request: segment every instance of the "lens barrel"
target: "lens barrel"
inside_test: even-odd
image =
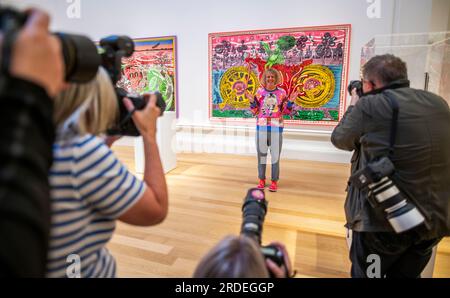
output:
[[[384,177],[382,180],[369,186],[370,191],[368,196],[372,196],[379,205],[379,207],[387,213],[386,218],[396,233],[401,233],[411,229],[423,223],[425,219],[421,213],[417,209],[404,195],[389,177]]]
[[[96,45],[88,38],[86,36],[62,33],[54,33],[60,39],[65,68],[65,80],[69,82],[80,83],[85,83],[93,79],[96,75],[101,62],[101,57],[98,53]]]

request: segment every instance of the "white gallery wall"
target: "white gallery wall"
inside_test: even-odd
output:
[[[96,40],[111,34],[124,34],[134,38],[176,35],[178,43],[178,100],[179,118],[177,122],[177,139],[172,142],[177,151],[214,152],[254,154],[254,126],[235,128],[218,126],[208,120],[208,33],[245,30],[283,28],[321,25],[352,24],[349,72],[349,79],[359,79],[360,48],[374,36],[379,34],[427,32],[430,27],[433,0],[281,0],[274,1],[258,0],[229,0],[225,1],[207,0],[74,0],[49,0],[19,1],[4,1],[21,6],[33,5],[44,8],[52,15],[52,29],[85,34]],[[349,160],[350,154],[334,149],[329,140],[332,127],[301,126],[286,129],[283,151],[283,156],[290,158],[345,162]]]

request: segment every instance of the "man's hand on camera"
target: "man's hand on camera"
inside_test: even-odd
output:
[[[284,278],[291,277],[292,275],[292,267],[290,259],[287,251],[285,245],[279,242],[273,242],[269,245],[274,245],[278,247],[283,253],[284,259],[284,263],[287,267],[283,266],[279,266],[274,262],[269,259],[266,259],[266,265],[276,278]]]
[[[351,95],[351,99],[350,106],[352,106],[356,104],[358,102],[359,98],[358,94],[357,93],[356,88],[352,89]]]
[[[135,124],[137,128],[143,137],[152,139],[156,138],[156,121],[160,114],[161,110],[156,105],[157,98],[155,94],[147,94],[143,96],[148,98],[146,107],[142,110],[138,110],[134,111],[132,117]],[[133,104],[126,96],[123,100],[125,105],[128,111],[132,111],[135,109]]]
[[[44,12],[37,10],[30,10],[27,21],[22,30],[20,30],[14,43],[12,53],[12,59],[9,70],[12,76],[33,82],[43,87],[51,97],[55,96],[62,88],[64,77],[64,66],[60,42],[56,36],[50,34],[48,30],[49,22],[49,16]]]

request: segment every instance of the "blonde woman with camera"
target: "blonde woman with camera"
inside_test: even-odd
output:
[[[112,83],[106,71],[100,68],[96,77],[91,83],[80,85],[72,85],[55,99],[54,119],[59,128],[57,141],[53,146],[54,162],[50,173],[52,216],[52,223],[47,265],[47,277],[116,277],[116,266],[114,258],[105,247],[113,234],[117,220],[133,225],[148,226],[158,224],[166,217],[168,209],[168,199],[167,188],[156,141],[156,120],[161,110],[155,105],[156,97],[152,94],[144,110],[133,112],[132,119],[143,137],[146,160],[143,181],[135,178],[117,158],[99,135],[103,134],[118,121],[118,102]],[[130,112],[134,109],[130,100],[125,98],[123,103]],[[72,265],[72,260],[80,260],[79,272]]]

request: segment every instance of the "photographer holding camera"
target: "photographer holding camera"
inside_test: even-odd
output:
[[[282,243],[274,242],[266,246],[261,246],[262,238],[263,225],[268,206],[263,189],[253,188],[248,190],[242,208],[242,213],[243,217],[240,236],[227,236],[206,254],[198,265],[193,277],[200,278],[261,278],[270,277],[283,278],[292,276],[291,263],[286,248]]]
[[[360,84],[352,82],[350,86],[352,98],[350,106],[332,133],[331,141],[337,148],[354,152],[351,162],[351,177],[348,184],[345,208],[347,222],[346,227],[352,230],[352,241],[350,251],[352,277],[370,277],[368,256],[377,255],[381,261],[380,276],[418,278],[430,259],[433,247],[437,245],[442,237],[450,235],[450,153],[450,110],[444,99],[430,92],[409,88],[406,65],[401,59],[389,54],[372,57],[364,66]]]
[[[45,273],[46,256],[48,247],[50,223],[50,193],[48,174],[52,161],[51,147],[55,137],[52,119],[53,98],[60,90],[63,84],[64,70],[60,44],[56,38],[48,32],[49,16],[40,10],[29,10],[27,20],[12,38],[4,28],[0,26],[0,63],[1,67],[0,82],[0,234],[1,241],[0,250],[0,277],[43,277]]]
[[[59,128],[58,139],[54,146],[54,161],[50,174],[52,205],[52,225],[47,267],[47,277],[71,277],[72,272],[68,268],[67,258],[74,253],[80,257],[80,277],[116,277],[116,267],[114,259],[106,249],[106,245],[114,232],[116,220],[134,225],[147,226],[158,224],[166,217],[168,210],[168,200],[167,187],[156,141],[156,120],[161,114],[160,108],[156,105],[157,95],[153,94],[145,97],[148,101],[142,110],[136,110],[130,99],[124,98],[120,103],[108,72],[101,66],[93,82],[85,84],[74,84],[59,94],[55,100],[55,121]],[[119,111],[119,106],[125,106],[132,116],[133,121],[144,140],[145,161],[144,182],[133,176],[115,156],[99,135],[105,134],[110,128],[115,127],[122,121]]]

